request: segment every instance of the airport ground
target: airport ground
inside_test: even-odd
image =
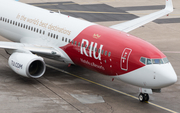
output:
[[[180,112],[180,36],[180,0],[173,0],[174,8],[174,12],[169,15],[147,24],[129,33],[152,43],[166,55],[176,71],[179,80],[173,85],[162,89],[162,93],[155,93],[150,96],[149,103],[143,103],[138,101],[139,90],[138,87],[127,84],[117,80],[112,81],[111,78],[84,68],[83,67],[75,66],[68,67],[68,64],[46,59],[45,60],[47,64],[47,69],[45,75],[38,79],[31,79],[22,77],[14,73],[10,68],[7,63],[9,55],[7,55],[3,49],[0,49],[0,113],[155,113],[153,112],[159,113]],[[143,16],[156,11],[162,9],[164,5],[164,0],[138,0],[134,1],[130,0],[77,0],[73,0],[69,1],[65,0],[19,0],[22,2],[45,8],[51,10],[56,11],[60,10],[63,13],[72,16],[94,22],[101,25],[108,26],[130,20],[139,16]],[[0,41],[7,41],[2,37],[0,37]]]

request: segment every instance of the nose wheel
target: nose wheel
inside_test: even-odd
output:
[[[139,101],[142,102],[150,100],[149,99],[149,95],[146,93],[140,93],[139,96]]]

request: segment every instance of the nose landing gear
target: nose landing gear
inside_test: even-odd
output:
[[[144,88],[139,88],[140,93],[138,97],[140,102],[149,101],[149,94],[152,94],[152,89]]]
[[[149,95],[146,93],[140,93],[139,96],[139,100],[140,102],[149,101]]]

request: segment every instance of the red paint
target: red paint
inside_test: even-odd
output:
[[[70,64],[67,66],[70,67],[72,65]]]
[[[163,53],[151,44],[139,38],[133,36],[126,33],[120,32],[116,30],[98,25],[93,25],[83,30],[73,41],[82,42],[82,39],[88,40],[89,44],[89,46],[92,42],[97,43],[97,48],[100,48],[100,45],[104,45],[102,49],[108,51],[108,53],[111,52],[111,56],[109,58],[108,55],[101,55],[101,60],[90,57],[88,47],[86,49],[88,56],[85,55],[85,53],[81,54],[81,48],[78,46],[70,43],[63,47],[61,47],[69,56],[75,64],[79,65],[104,74],[112,76],[124,74],[130,72],[139,68],[143,67],[145,65],[139,61],[141,57],[152,58],[162,58],[166,57]],[[122,57],[127,60],[123,60],[125,61],[124,65],[122,62],[123,62]],[[98,38],[94,38],[95,34],[94,36],[95,33],[97,37],[98,35]],[[98,56],[98,54],[96,51],[96,56]],[[125,54],[129,55],[130,56],[125,56]],[[93,54],[90,55],[93,56]]]

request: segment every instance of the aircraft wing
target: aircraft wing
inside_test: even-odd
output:
[[[133,20],[122,23],[115,25],[109,27],[115,29],[125,32],[129,32],[141,26],[154,20],[170,13],[173,11],[173,7],[172,0],[166,0],[166,4],[165,8],[161,10],[151,14],[135,19],[133,19]]]
[[[22,52],[31,53],[38,54],[38,55],[46,57],[46,56],[53,57],[61,57],[61,53],[59,53],[56,49],[52,47],[44,46],[29,44],[24,43],[8,42],[2,42],[1,40],[0,44],[0,48],[3,48],[7,50],[10,50]]]

